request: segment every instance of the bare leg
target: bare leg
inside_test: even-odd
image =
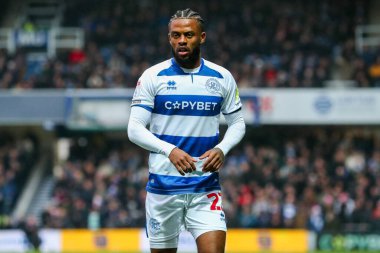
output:
[[[152,249],[151,247],[151,253],[175,253],[177,252],[177,248],[163,249]]]
[[[218,231],[213,231],[207,232],[199,236],[196,240],[198,251],[198,253],[224,253],[225,251],[226,236],[226,232],[225,231],[217,230]]]

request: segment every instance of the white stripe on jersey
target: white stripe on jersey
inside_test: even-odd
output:
[[[216,135],[215,130],[219,128],[219,118],[213,117],[210,121],[210,117],[189,116],[185,116],[179,115],[171,116],[155,114],[152,114],[152,122],[156,122],[150,125],[150,131],[155,134],[162,135],[188,136],[192,136],[207,137]],[[191,120],[197,122],[193,128],[189,128],[187,124],[187,120]]]

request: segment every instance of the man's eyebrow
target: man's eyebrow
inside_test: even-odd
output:
[[[182,34],[191,33],[195,33],[195,31],[193,30],[181,32],[181,31],[172,30],[172,31],[169,32],[172,33],[184,33]]]

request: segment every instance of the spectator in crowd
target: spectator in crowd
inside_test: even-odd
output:
[[[30,217],[27,217],[25,221],[24,221],[20,224],[20,228],[25,234],[25,236],[27,240],[29,248],[30,249],[34,252],[40,252],[40,246],[42,242],[42,241],[38,233],[39,229],[38,223],[36,217],[32,216],[28,216]]]
[[[34,165],[34,157],[38,156],[38,145],[34,137],[28,134],[23,138],[19,137],[19,138],[6,131],[0,132],[0,228],[4,227],[6,228],[12,226],[11,213],[17,201],[29,173],[29,169]]]
[[[371,65],[370,63],[369,70],[369,75],[371,79],[374,86],[376,87],[380,87],[380,56],[379,54],[376,58],[376,59]]]

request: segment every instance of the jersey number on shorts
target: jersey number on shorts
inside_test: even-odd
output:
[[[210,199],[213,198],[212,205],[211,203],[210,210],[222,210],[222,209],[221,205],[218,205],[221,195],[220,191],[219,193],[211,193],[206,196]]]

